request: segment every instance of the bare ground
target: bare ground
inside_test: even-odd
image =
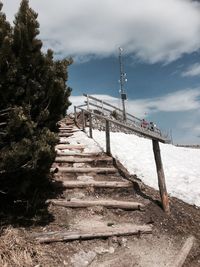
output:
[[[184,242],[189,236],[193,235],[196,240],[192,249],[183,266],[186,267],[196,267],[200,266],[200,209],[183,202],[175,198],[170,198],[171,213],[168,215],[163,212],[159,200],[159,193],[155,190],[141,183],[136,177],[132,177],[134,188],[122,189],[96,189],[92,188],[80,189],[67,189],[62,186],[63,179],[76,180],[74,179],[82,180],[94,178],[99,181],[108,180],[122,180],[120,171],[117,175],[98,175],[90,174],[77,176],[73,174],[56,174],[50,185],[44,185],[34,194],[32,199],[28,201],[16,200],[12,200],[5,196],[1,196],[0,203],[1,207],[0,212],[0,233],[1,237],[0,242],[0,266],[5,267],[53,267],[57,266],[82,267],[86,266],[95,267],[156,267],[173,266],[173,261]],[[153,230],[152,234],[143,235],[103,238],[87,240],[79,240],[71,242],[58,242],[47,244],[39,244],[34,237],[34,233],[44,233],[50,231],[65,231],[70,230],[97,229],[97,227],[113,227],[121,223],[141,225],[151,225]],[[117,200],[130,200],[140,202],[145,205],[145,211],[126,211],[119,209],[110,209],[99,207],[86,208],[82,209],[80,208],[74,209],[54,206],[45,202],[48,199],[56,199],[54,198],[73,199],[71,198],[86,199],[104,199],[111,198]]]
[[[17,216],[11,220],[7,216],[2,216],[1,225],[1,232],[0,249],[1,253],[0,260],[0,266],[6,267],[25,266],[77,266],[75,267],[84,266],[116,266],[120,267],[137,266],[166,266],[174,257],[180,248],[186,238],[190,235],[194,235],[196,239],[195,244],[183,267],[200,267],[200,209],[196,207],[189,205],[175,198],[170,198],[171,208],[171,215],[164,214],[159,204],[159,195],[157,191],[143,185],[142,192],[134,193],[131,189],[105,190],[100,189],[96,190],[89,189],[81,190],[65,190],[59,193],[59,197],[101,197],[113,196],[116,199],[136,200],[146,204],[145,212],[116,210],[96,207],[85,209],[75,209],[56,207],[50,204],[48,210],[44,217],[36,215],[25,223],[22,224]],[[153,235],[117,237],[105,239],[98,239],[82,241],[82,240],[70,242],[60,242],[49,244],[38,244],[32,237],[32,233],[38,232],[73,229],[83,229],[88,226],[95,227],[100,224],[104,225],[121,223],[121,222],[141,224],[153,224]]]

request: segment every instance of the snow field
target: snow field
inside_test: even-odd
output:
[[[160,143],[161,155],[165,174],[167,189],[169,194],[182,200],[190,204],[200,206],[200,149],[184,148],[174,146],[170,144],[164,144]],[[146,184],[158,190],[158,182],[151,140],[131,134],[117,133],[111,133],[111,154],[120,161],[129,172],[131,174],[135,174]],[[105,132],[103,131],[93,130],[93,139],[105,150]]]

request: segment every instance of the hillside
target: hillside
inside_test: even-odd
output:
[[[177,147],[170,144],[161,144],[160,145],[167,186],[168,191],[170,195],[178,198],[190,204],[200,206],[200,181],[199,177],[200,171],[200,150],[198,149]],[[136,175],[140,179],[147,185],[153,188],[158,189],[157,177],[155,163],[153,153],[151,140],[137,136],[133,134],[115,133],[111,133],[111,143],[112,155],[117,158],[132,175]],[[103,131],[93,130],[93,137],[101,147],[105,149],[105,134]]]
[[[159,192],[141,182],[133,175],[128,181],[123,173],[124,169],[112,157],[108,157],[97,143],[72,124],[68,126],[62,124],[60,135],[60,142],[57,146],[57,157],[52,167],[53,177],[51,186],[39,188],[35,199],[36,211],[34,216],[28,217],[26,213],[29,209],[29,204],[21,201],[4,203],[1,213],[1,218],[0,265],[4,267],[10,266],[15,267],[37,267],[41,266],[48,267],[60,266],[79,267],[150,267],[178,266],[191,267],[200,266],[200,257],[199,253],[200,241],[199,225],[200,219],[200,209],[170,196],[170,214],[166,214],[161,207]],[[189,248],[181,265],[174,265],[180,255],[184,244],[189,242]],[[118,152],[127,145],[129,135],[125,135],[121,141],[115,139],[119,146]],[[99,138],[103,144],[105,132],[101,132]],[[139,150],[138,142],[133,146]],[[132,166],[134,161],[130,158]],[[11,214],[6,212],[16,211]],[[131,144],[128,148],[132,150]],[[139,157],[135,162],[140,161]],[[144,152],[140,149],[140,154]]]

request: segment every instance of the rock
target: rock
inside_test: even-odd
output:
[[[71,257],[71,262],[73,267],[86,267],[91,264],[95,257],[96,257],[97,253],[93,251],[85,252],[82,250],[78,253],[74,254],[72,258]]]
[[[112,254],[115,252],[115,248],[114,247],[110,247],[107,249],[103,247],[96,247],[95,250],[96,253],[99,254],[103,254],[107,253]]]

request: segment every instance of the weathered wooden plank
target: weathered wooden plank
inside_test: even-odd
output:
[[[143,204],[136,202],[130,201],[126,201],[108,200],[81,200],[77,199],[75,200],[69,200],[71,201],[63,200],[49,200],[51,201],[48,201],[54,205],[66,207],[76,208],[80,208],[98,206],[102,206],[108,208],[116,208],[128,210],[139,210],[144,209],[145,206]]]
[[[56,145],[56,148],[62,150],[67,149],[72,150],[73,149],[78,150],[82,150],[86,147],[85,146],[80,144],[74,145],[60,144]]]
[[[140,127],[139,127],[132,125],[130,126],[120,122],[112,119],[110,118],[104,117],[106,116],[101,115],[85,110],[85,113],[90,114],[101,119],[106,119],[112,123],[119,126],[124,127],[122,128],[127,129],[140,134],[148,138],[157,140],[164,143],[168,140],[167,139],[159,134],[155,132],[151,131],[147,129],[144,130]]]
[[[96,157],[100,155],[101,154],[95,153],[83,153],[71,151],[67,151],[63,152],[61,151],[57,151],[57,157],[67,156],[71,156],[86,157],[94,157],[92,156]]]
[[[63,185],[67,188],[84,188],[88,187],[105,188],[126,188],[133,187],[133,185],[132,183],[127,181],[127,182],[109,181],[75,181],[71,180],[69,181],[63,181]]]
[[[58,130],[61,131],[58,133],[74,133],[80,131],[80,129],[62,129]]]
[[[195,239],[193,236],[189,236],[191,237],[188,237],[178,254],[177,254],[173,260],[168,266],[169,267],[182,267],[185,261],[193,246]]]
[[[107,162],[111,162],[114,160],[110,157],[89,157],[91,158],[83,157],[79,157],[69,156],[63,157],[63,156],[61,157],[57,157],[55,160],[56,163],[63,163],[67,162],[72,163],[79,163],[96,162],[100,162],[104,161]]]
[[[85,122],[85,113],[83,109],[82,111],[82,116],[81,114],[82,120],[82,128],[85,133],[85,125],[86,127]]]
[[[108,120],[106,120],[106,151],[107,155],[111,155],[110,139],[110,124]]]
[[[58,136],[61,137],[69,137],[73,136],[73,133],[59,133]],[[66,142],[67,141],[63,141],[61,142],[60,140],[60,144],[61,143],[65,144]]]
[[[57,167],[57,168],[59,172],[74,173],[94,173],[103,174],[116,173],[117,171],[117,169],[115,168],[109,168],[93,167],[83,168],[79,167],[81,168],[69,167]]]
[[[73,126],[61,126],[60,125],[59,130],[71,130],[75,128],[76,128],[76,127],[72,125]]]
[[[40,243],[47,243],[65,241],[80,240],[89,239],[100,238],[104,238],[114,236],[126,236],[138,234],[151,234],[152,230],[151,226],[147,225],[134,225],[120,224],[122,225],[118,225],[110,227],[106,226],[100,228],[100,227],[93,229],[89,228],[88,230],[72,231],[58,231],[54,232],[38,233],[33,235],[34,238]]]
[[[93,115],[89,114],[89,135],[91,139],[93,137],[92,130],[93,125],[92,124],[92,116]]]
[[[76,106],[74,106],[74,118],[76,124],[77,122],[77,115]]]
[[[86,97],[87,97],[98,102],[104,103],[103,104],[108,106],[114,109],[114,110],[118,110],[119,112],[123,113],[123,110],[113,105],[111,105],[111,104],[104,101],[100,100],[99,99],[89,95],[85,94],[82,95]],[[129,113],[126,113],[126,114],[135,119],[139,121],[140,121],[142,120],[138,118]],[[107,111],[113,112],[112,111],[112,110],[107,109]],[[90,102],[91,106],[93,103]]]

